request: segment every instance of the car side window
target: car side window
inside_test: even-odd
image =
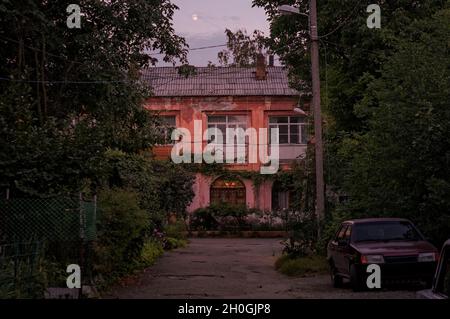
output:
[[[344,238],[349,244],[351,237],[352,227],[350,224],[346,229],[345,231]]]
[[[337,236],[336,240],[338,241],[343,239],[345,238],[345,234],[348,227],[348,226],[344,224],[339,231],[337,235]]]

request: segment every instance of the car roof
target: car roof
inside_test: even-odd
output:
[[[398,222],[411,222],[407,219],[401,218],[389,218],[383,217],[385,218],[369,218],[353,219],[344,221],[343,223],[347,223],[354,224],[363,223],[382,222],[390,221],[393,222],[397,221]]]

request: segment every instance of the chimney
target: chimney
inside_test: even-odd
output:
[[[256,80],[266,80],[266,60],[263,54],[259,53],[257,56],[256,61]]]
[[[274,55],[270,54],[272,55],[269,55],[269,67],[273,67],[274,65]]]

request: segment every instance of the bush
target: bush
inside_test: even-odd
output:
[[[122,275],[134,269],[138,264],[144,244],[144,240],[150,223],[149,215],[139,207],[137,194],[131,191],[121,189],[103,190],[99,195],[99,206],[98,239],[94,246],[94,273],[98,275],[106,274],[110,277],[113,275]]]
[[[219,225],[219,223],[214,216],[212,211],[208,208],[199,208],[193,212],[190,222],[190,228],[193,230],[203,231],[210,230],[217,230]]]
[[[186,239],[186,226],[184,222],[185,221],[177,221],[176,223],[172,224],[168,224],[164,229],[165,235],[172,238],[179,239],[179,240]]]
[[[153,240],[149,240],[144,243],[142,249],[140,261],[142,267],[148,267],[154,264],[159,257],[164,253],[164,250],[162,246],[159,242]]]
[[[320,274],[328,272],[328,265],[325,257],[316,255],[308,256],[309,257],[293,258],[288,255],[283,255],[279,257],[275,263],[275,268],[280,272],[288,276],[305,276],[315,274]]]
[[[185,246],[187,245],[187,240],[183,239],[180,239],[171,237],[167,237],[165,240],[165,244],[164,249],[169,250],[186,247]]]
[[[250,229],[252,226],[247,219],[248,216],[252,214],[261,213],[255,209],[249,209],[244,205],[234,205],[226,203],[221,203],[219,204],[212,204],[209,206],[204,208],[200,208],[193,212],[190,224],[191,230],[237,230]]]

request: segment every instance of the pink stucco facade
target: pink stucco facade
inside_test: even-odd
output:
[[[158,112],[161,116],[176,116],[176,128],[186,128],[194,135],[194,120],[202,121],[203,128],[208,128],[208,115],[245,115],[247,120],[247,127],[260,128],[268,128],[269,116],[298,116],[298,113],[294,112],[294,108],[298,106],[298,97],[292,96],[262,96],[236,97],[230,96],[218,97],[154,97],[149,99],[146,104],[147,109]],[[245,202],[248,207],[268,211],[272,210],[272,183],[269,179],[256,187],[251,180],[244,179],[240,181],[245,185]],[[211,185],[218,176],[206,176],[198,173],[193,187],[195,196],[187,211],[192,212],[198,208],[208,206],[211,202]],[[283,151],[287,158],[282,160],[280,169],[289,169],[291,160],[301,153],[305,153],[306,145],[287,146]],[[259,171],[261,164],[258,159],[258,163],[232,164],[224,164],[229,170]],[[171,145],[154,147],[153,152],[156,158],[170,160]],[[206,146],[207,141],[203,141],[201,145]],[[294,153],[290,152],[294,148]]]

